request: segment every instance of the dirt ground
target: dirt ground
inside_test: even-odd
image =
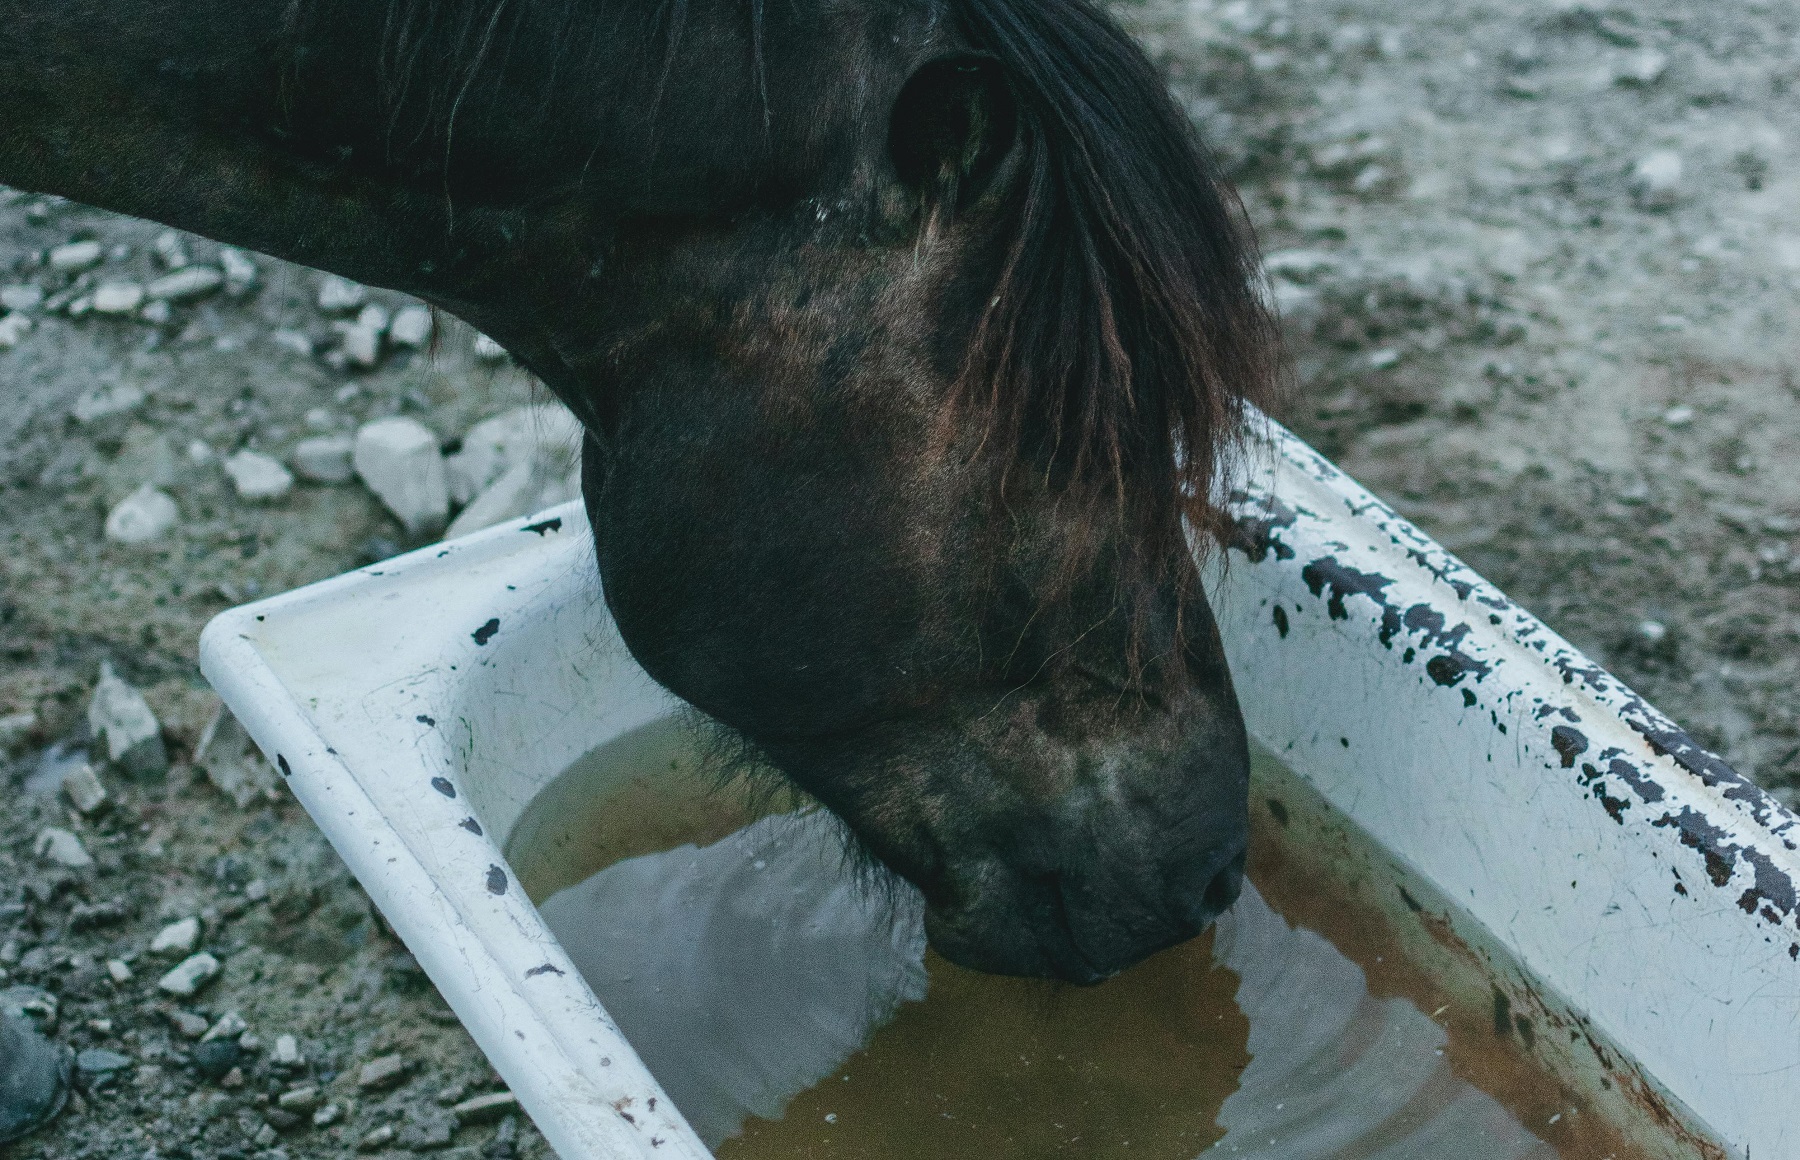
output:
[[[1800,796],[1800,211],[1800,10],[1782,0],[1617,3],[1355,0],[1147,0],[1115,7],[1143,38],[1238,182],[1263,243],[1290,340],[1296,390],[1283,418],[1359,478],[1757,780],[1793,802]],[[499,1082],[293,802],[233,803],[188,761],[214,704],[194,665],[200,627],[227,605],[334,574],[409,545],[399,525],[361,486],[302,483],[274,503],[239,499],[218,460],[245,447],[283,458],[301,438],[408,413],[451,442],[478,419],[542,395],[515,369],[476,356],[471,332],[446,325],[430,354],[392,345],[373,371],[340,365],[341,328],[318,305],[319,275],[259,257],[256,286],[173,306],[167,319],[68,313],[92,282],[160,277],[159,227],[28,194],[0,191],[0,289],[38,286],[47,298],[0,325],[0,740],[6,748],[0,828],[0,989],[17,1003],[54,996],[58,1037],[88,1054],[76,1103],[52,1127],[5,1153],[18,1158],[344,1156],[386,1123],[398,1130],[369,1151],[547,1155],[523,1119],[461,1126],[446,1108]],[[85,711],[103,658],[145,692],[163,723],[175,765],[163,784],[137,784],[104,770],[111,809],[86,820],[42,787],[85,736]],[[173,1001],[154,985],[168,965],[147,948],[165,924],[197,915],[224,974],[191,1001]],[[181,518],[164,538],[134,549],[102,536],[107,511],[146,481],[174,497]],[[253,1036],[225,1085],[199,1077],[183,1012],[213,1022],[236,1011]],[[52,824],[79,834],[96,865],[69,870],[37,858],[33,839]],[[101,243],[101,265],[84,276],[50,269],[47,253],[77,238]],[[362,1065],[397,1052],[409,1069],[388,1086],[361,1087]],[[302,1063],[272,1061],[280,1035],[295,1035]],[[182,238],[195,264],[219,260],[211,242]],[[311,1083],[319,1096],[281,1107],[280,1096]],[[114,983],[107,960],[125,962],[133,977]]]

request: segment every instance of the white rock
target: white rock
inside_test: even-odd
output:
[[[398,517],[411,535],[442,527],[447,518],[450,499],[444,462],[434,433],[414,419],[396,416],[367,423],[356,433],[352,455],[353,466],[368,488]]]
[[[467,503],[497,482],[511,468],[536,457],[553,473],[560,474],[578,463],[584,432],[579,422],[564,406],[549,404],[512,409],[477,423],[464,436],[461,449],[446,461],[452,497],[457,503]]]
[[[202,466],[213,461],[217,454],[212,447],[202,439],[195,438],[190,441],[185,452],[189,462],[197,466]]]
[[[146,303],[139,313],[139,317],[144,321],[156,325],[166,324],[172,318],[172,311],[168,302],[160,299]]]
[[[106,963],[106,969],[109,976],[115,984],[121,985],[131,980],[134,976],[128,965],[121,959],[109,959]]]
[[[1640,208],[1647,210],[1667,210],[1679,200],[1684,170],[1683,162],[1679,153],[1669,150],[1660,150],[1645,155],[1635,166],[1630,179],[1630,188],[1634,199]]]
[[[93,293],[81,295],[69,302],[64,309],[66,314],[72,318],[80,318],[93,311],[94,299]]]
[[[145,392],[137,386],[129,383],[92,387],[78,396],[70,411],[77,421],[85,424],[114,415],[128,412],[142,405],[147,399]]]
[[[191,996],[219,973],[220,963],[211,954],[201,953],[188,958],[165,974],[158,982],[157,987],[166,993],[180,997]]]
[[[474,340],[473,347],[474,353],[478,359],[488,362],[502,362],[508,357],[508,353],[502,345],[485,334],[477,333]]]
[[[134,546],[154,541],[169,531],[179,520],[179,510],[173,498],[153,485],[146,482],[111,509],[104,523],[104,537],[113,542]]]
[[[39,719],[35,711],[28,710],[0,716],[0,750],[9,749],[26,739],[37,726]]]
[[[313,355],[315,347],[311,338],[302,332],[288,329],[277,329],[270,334],[270,341],[300,356],[309,358]]]
[[[1666,54],[1654,48],[1647,48],[1627,56],[1617,64],[1614,71],[1615,82],[1623,85],[1646,87],[1656,84],[1665,74],[1669,64],[1669,59]]]
[[[258,267],[252,258],[245,252],[232,247],[224,247],[219,251],[218,261],[224,275],[227,291],[234,295],[242,294],[254,285],[258,276]]]
[[[327,275],[320,283],[317,298],[318,309],[327,313],[346,313],[361,306],[368,296],[366,287],[336,275]]]
[[[1665,411],[1661,417],[1661,421],[1670,428],[1678,429],[1686,427],[1692,424],[1696,417],[1696,409],[1690,405],[1678,404]]]
[[[11,313],[0,319],[0,350],[11,349],[17,346],[23,339],[24,335],[32,329],[33,323],[30,317],[21,313]]]
[[[78,762],[64,774],[61,780],[61,789],[77,812],[85,816],[98,812],[107,803],[107,792],[88,762]]]
[[[352,460],[354,441],[348,434],[316,436],[302,440],[293,447],[289,458],[294,471],[303,479],[317,483],[338,484],[350,481],[354,475]]]
[[[109,759],[130,776],[141,779],[158,777],[167,771],[168,761],[159,722],[141,693],[114,672],[109,662],[102,661],[98,681],[88,709],[88,723],[95,742],[103,742]]]
[[[171,230],[160,233],[152,244],[152,249],[160,263],[167,269],[178,270],[188,265],[189,259],[181,237],[177,232]]]
[[[279,1065],[291,1067],[300,1065],[303,1061],[296,1037],[290,1034],[283,1034],[276,1037],[272,1055],[272,1062]]]
[[[72,273],[86,270],[100,263],[103,258],[103,247],[99,241],[85,240],[65,244],[51,249],[47,259],[49,267],[57,272]]]
[[[224,1038],[235,1039],[243,1035],[248,1029],[247,1023],[237,1011],[230,1011],[218,1019],[202,1038],[202,1043]]]
[[[242,809],[259,800],[275,800],[278,794],[277,776],[233,715],[221,704],[202,733],[196,745],[193,759],[216,788],[230,798]]]
[[[580,493],[579,469],[556,472],[539,457],[535,456],[512,467],[464,508],[446,530],[446,538],[456,538],[507,520],[531,514],[577,497]]]
[[[78,836],[68,830],[56,827],[46,827],[38,833],[33,845],[34,853],[38,858],[64,867],[77,869],[92,866],[93,861]]]
[[[0,287],[0,307],[10,311],[29,311],[38,307],[44,301],[45,293],[41,287],[31,283],[24,283]]]
[[[201,298],[218,289],[224,283],[224,275],[214,267],[197,265],[185,267],[152,282],[145,289],[146,296],[153,300],[180,302]]]
[[[153,939],[148,949],[153,954],[183,957],[190,956],[198,945],[202,931],[199,918],[190,917],[164,926]]]
[[[398,345],[419,349],[424,348],[429,342],[434,329],[434,323],[430,308],[419,305],[412,305],[401,308],[395,315],[389,327],[389,338]]]
[[[359,311],[355,324],[359,328],[370,330],[378,334],[385,334],[389,328],[391,319],[388,311],[378,304],[369,303]]]
[[[349,364],[368,369],[377,365],[380,359],[383,331],[358,324],[341,326],[342,340],[341,350],[343,359]]]
[[[242,450],[226,459],[222,466],[231,480],[239,498],[249,501],[275,500],[286,496],[293,487],[294,477],[280,462],[269,456],[250,450]]]
[[[93,309],[96,313],[112,315],[128,314],[138,309],[145,299],[144,287],[134,282],[106,282],[99,285],[93,293]]]

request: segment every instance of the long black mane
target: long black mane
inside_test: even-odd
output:
[[[1027,158],[1005,262],[959,382],[959,404],[988,423],[991,438],[1025,456],[1036,450],[1058,477],[1117,508],[1145,562],[1169,559],[1180,547],[1183,517],[1203,536],[1222,536],[1226,520],[1213,502],[1215,477],[1239,444],[1247,404],[1271,403],[1279,378],[1278,326],[1257,291],[1258,259],[1254,239],[1236,200],[1143,49],[1085,0],[954,0],[971,39],[1002,62],[1015,91]]]

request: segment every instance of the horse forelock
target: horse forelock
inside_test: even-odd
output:
[[[1163,575],[1171,560],[1186,560],[1182,522],[1214,542],[1227,530],[1215,484],[1242,445],[1248,405],[1267,405],[1276,393],[1280,363],[1277,325],[1260,292],[1255,240],[1240,206],[1143,49],[1085,0],[952,0],[972,45],[1002,62],[1017,104],[1024,161],[997,283],[980,320],[953,396],[951,413],[959,425],[981,424],[989,451],[1035,467],[1122,526],[1122,566]],[[1097,534],[1070,546],[1069,570],[1085,567],[1092,545],[1107,537]]]

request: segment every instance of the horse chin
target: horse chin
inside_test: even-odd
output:
[[[1081,986],[1094,986],[1118,974],[1119,967],[1106,968],[1088,960],[1076,943],[1071,932],[1064,930],[1035,931],[1016,921],[1009,929],[995,929],[991,921],[971,922],[968,914],[950,914],[929,906],[925,913],[925,930],[930,947],[948,961],[960,967],[989,974],[1058,980]]]

